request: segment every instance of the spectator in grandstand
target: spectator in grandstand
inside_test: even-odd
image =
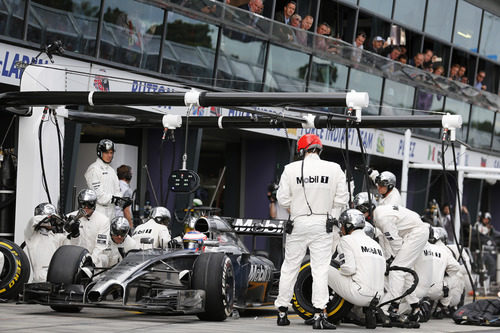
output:
[[[417,53],[413,58],[409,60],[408,64],[418,68],[423,69],[424,57],[425,56],[421,53]]]
[[[331,30],[330,26],[326,22],[322,22],[317,28],[316,33],[322,36],[316,36],[314,44],[314,48],[318,50],[324,51],[328,51],[329,46],[328,46],[326,37],[328,37]]]
[[[474,86],[477,90],[486,90],[487,88],[487,86],[483,84],[483,81],[486,76],[485,71],[481,70],[482,71],[479,71],[476,77],[476,82]]]
[[[458,73],[460,66],[457,64],[453,64],[450,69],[450,73],[449,78],[453,80],[459,80]]]
[[[393,46],[389,53],[387,54],[387,58],[390,58],[392,60],[397,61],[399,57],[401,54],[401,48],[398,46]]]
[[[430,64],[432,65],[433,51],[429,49],[425,49],[423,53],[424,57],[424,66]]]
[[[302,19],[300,28],[301,27],[303,31],[297,31],[296,34],[296,38],[298,43],[304,46],[311,46],[312,42],[311,35],[306,31],[309,31],[314,21],[313,17],[311,15],[307,15]]]
[[[462,65],[459,68],[458,75],[457,75],[459,79],[459,80],[463,82],[463,81],[462,80],[464,77],[467,78],[465,75],[466,71],[466,67]],[[464,82],[464,83],[468,83],[466,82]]]
[[[296,6],[296,2],[294,1],[287,1],[283,9],[283,11],[277,12],[275,15],[275,20],[286,24],[290,24],[291,18],[295,12]]]
[[[398,57],[398,61],[402,63],[403,64],[407,64],[408,62],[408,57],[404,54],[403,54]]]
[[[256,14],[262,14],[264,7],[263,1],[261,0],[250,0],[247,4],[239,6],[239,8],[252,12]]]
[[[355,39],[353,43],[354,48],[350,49],[351,55],[351,60],[357,62],[361,61],[362,51],[364,47],[364,43],[366,39],[366,33],[361,31],[357,34]]]
[[[367,47],[367,50],[378,54],[381,54],[383,50],[384,43],[384,39],[380,36],[375,36],[377,37],[373,38],[371,45]]]
[[[440,76],[442,76],[444,73],[444,67],[441,65],[440,65],[436,67],[434,71],[434,74]]]

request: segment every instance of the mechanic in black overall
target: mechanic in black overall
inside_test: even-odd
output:
[[[281,178],[277,194],[277,200],[282,207],[290,210],[285,248],[285,258],[281,268],[281,275],[279,285],[279,294],[275,302],[275,307],[279,310],[277,321],[278,326],[290,325],[287,313],[301,264],[308,248],[310,253],[311,267],[313,279],[312,302],[315,309],[313,329],[336,329],[335,325],[327,321],[326,306],[329,300],[328,281],[328,273],[333,250],[333,218],[337,218],[348,203],[348,193],[345,175],[338,164],[321,160],[319,156],[323,148],[320,138],[313,134],[307,134],[299,138],[297,150],[303,160],[290,163],[285,168]],[[293,230],[288,229],[292,224]]]

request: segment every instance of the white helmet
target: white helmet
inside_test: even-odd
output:
[[[380,175],[376,177],[375,183],[380,186],[383,186],[388,188],[388,190],[392,190],[396,185],[396,176],[392,173],[388,171],[383,171]]]
[[[348,209],[341,214],[339,218],[339,224],[344,227],[344,229],[346,233],[347,234],[354,230],[359,229],[363,229],[365,226],[365,220],[364,216],[362,212],[356,209]]]
[[[154,219],[157,223],[165,225],[168,225],[170,221],[171,217],[171,215],[168,209],[164,207],[158,206],[153,208],[149,216],[150,219]]]
[[[376,208],[377,204],[374,195],[371,195],[369,198],[368,192],[359,192],[355,197],[353,201],[353,204],[354,208],[362,212],[363,213],[369,212],[370,210],[370,205],[372,211]],[[371,201],[370,199],[371,196]]]

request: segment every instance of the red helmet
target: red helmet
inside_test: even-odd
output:
[[[317,135],[313,134],[306,134],[301,137],[298,142],[297,147],[297,151],[300,153],[304,153],[309,150],[315,148],[320,150],[324,149],[320,139]]]

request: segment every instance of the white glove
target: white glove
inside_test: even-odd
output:
[[[374,169],[370,172],[369,176],[372,180],[374,184],[376,184],[375,182],[377,177],[380,175],[378,171]]]

